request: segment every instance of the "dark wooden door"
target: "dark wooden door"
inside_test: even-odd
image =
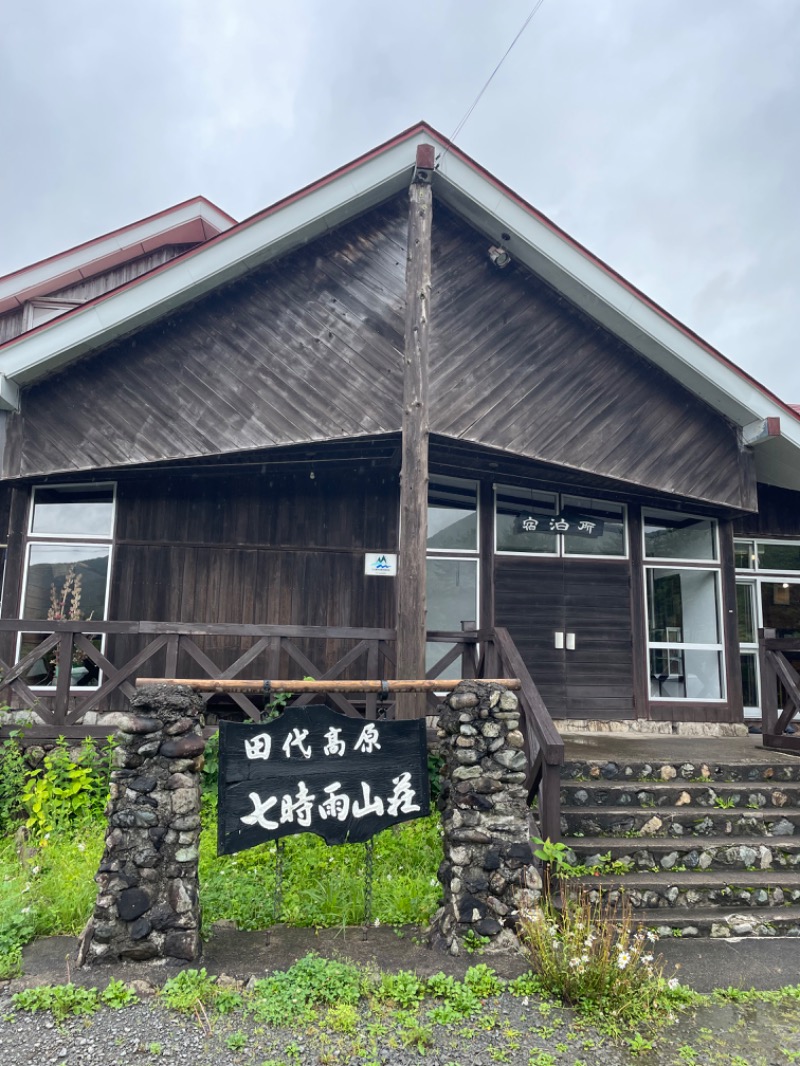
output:
[[[552,716],[559,718],[624,718],[633,716],[632,648],[629,563],[625,560],[551,559],[497,556],[495,566],[495,623],[508,628]],[[557,647],[557,633],[563,634],[564,648]],[[574,649],[569,647],[571,633],[574,637]]]

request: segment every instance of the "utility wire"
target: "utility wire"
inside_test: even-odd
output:
[[[450,136],[449,141],[453,143],[477,106],[487,89],[527,27],[544,3],[544,0],[537,1],[507,49],[484,84],[473,102]],[[449,144],[439,158],[439,165],[443,162],[448,150]]]

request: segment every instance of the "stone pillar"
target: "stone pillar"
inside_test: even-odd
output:
[[[78,961],[80,965],[104,961],[166,959],[181,962],[197,960],[201,952],[198,871],[200,823],[200,773],[205,742],[200,731],[202,700],[189,689],[154,685],[141,689],[131,700],[131,713],[110,715],[103,719],[117,728],[107,813],[108,823],[104,853],[95,879],[99,887],[93,914],[80,938]]]
[[[488,951],[519,948],[516,931],[519,910],[533,908],[541,894],[541,880],[534,867],[524,782],[526,766],[517,695],[503,687],[474,681],[462,682],[441,706],[438,727],[444,761],[439,806],[443,816],[444,859],[438,871],[445,893],[444,905],[434,917],[430,933],[431,942],[445,947],[454,955],[459,953],[459,944],[470,932],[477,937],[489,937]]]

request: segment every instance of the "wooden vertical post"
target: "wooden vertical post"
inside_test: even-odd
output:
[[[397,679],[425,678],[427,509],[429,432],[428,373],[431,272],[432,177],[434,162],[434,148],[427,144],[417,148],[416,170],[409,192],[409,217],[407,249],[403,408],[400,489],[400,525],[397,588]],[[425,716],[426,696],[420,693],[398,693],[396,713],[397,718],[415,718]]]

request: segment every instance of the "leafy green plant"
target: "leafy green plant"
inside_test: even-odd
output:
[[[734,797],[727,797],[719,795],[716,795],[714,799],[714,807],[721,809],[730,809],[735,807],[736,803]]]
[[[4,834],[13,830],[14,825],[22,811],[21,796],[28,769],[21,741],[22,730],[14,730],[0,745],[0,833]]]
[[[467,954],[480,954],[490,942],[490,938],[486,936],[482,936],[469,929],[463,939],[463,945]]]
[[[12,996],[12,1004],[18,1010],[31,1013],[42,1011],[50,1012],[56,1021],[60,1023],[70,1016],[87,1015],[96,1012],[100,1004],[97,990],[79,987],[71,984],[51,986],[40,986],[23,990]]]
[[[248,1043],[248,1037],[244,1032],[237,1030],[227,1036],[225,1042],[228,1049],[232,1051],[238,1051],[243,1049]]]
[[[50,833],[79,822],[85,822],[101,815],[107,800],[110,771],[110,748],[98,752],[91,737],[85,739],[76,758],[72,758],[66,739],[62,736],[58,738],[55,747],[46,755],[42,766],[28,774],[21,792],[21,803],[27,817],[25,823],[34,842],[40,845],[46,844]]]
[[[498,995],[502,992],[505,983],[494,970],[484,963],[469,967],[464,977],[464,985],[480,998],[486,998]]]
[[[318,1007],[331,1007],[342,1004],[354,1005],[358,1003],[366,989],[365,977],[355,965],[327,959],[311,952],[284,972],[277,972],[264,979],[255,982],[250,999],[246,1003],[247,1010],[264,1023],[276,1026],[286,1024],[288,1018],[298,1022],[310,1020]]]
[[[191,969],[183,970],[165,982],[160,993],[161,998],[167,1007],[183,1013],[195,1013],[199,1008],[213,1005],[218,993],[215,976],[209,975],[203,967],[201,970]]]
[[[396,973],[386,973],[382,974],[378,985],[374,991],[375,998],[381,1001],[388,1002],[404,1009],[414,1008],[423,998],[425,993],[425,983],[410,971],[402,970]]]
[[[138,1003],[139,999],[135,992],[126,985],[123,981],[112,978],[107,986],[100,994],[100,1000],[107,1006],[113,1009],[121,1009]]]

